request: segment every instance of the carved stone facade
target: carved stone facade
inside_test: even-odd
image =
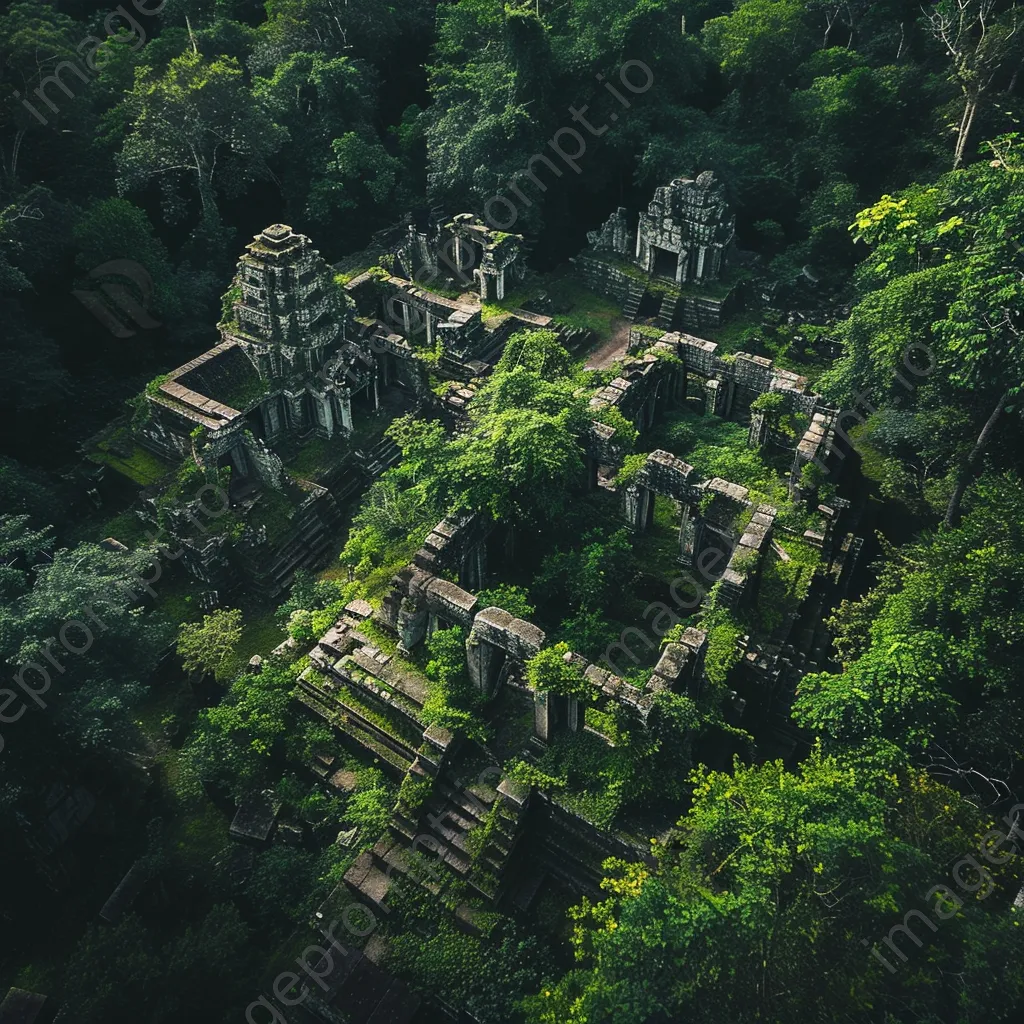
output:
[[[718,281],[734,245],[735,219],[726,202],[723,188],[710,171],[705,171],[694,180],[679,178],[657,189],[646,213],[641,213],[637,236],[635,259],[640,267],[656,277],[666,278],[680,284],[691,282],[700,284]]]
[[[571,261],[589,289],[623,303],[623,316],[633,321],[645,299],[657,298],[657,323],[666,329],[675,328],[696,331],[717,326],[734,300],[734,281],[725,272],[737,253],[735,242],[735,217],[725,199],[724,189],[709,170],[692,179],[679,178],[657,189],[646,211],[640,213],[635,231],[631,230],[628,210],[620,206],[598,230],[588,232],[589,248]]]
[[[278,223],[257,234],[239,260],[229,318],[220,324],[221,344],[173,371],[146,395],[149,417],[139,430],[141,442],[164,456],[181,459],[192,449],[191,433],[200,426],[215,446],[222,465],[231,465],[237,475],[247,476],[252,468],[252,453],[258,448],[262,463],[260,477],[265,481],[280,477],[282,471],[268,466],[276,457],[269,448],[279,441],[348,434],[353,430],[352,397],[359,392],[372,393],[378,372],[378,360],[369,344],[346,341],[347,310],[344,295],[333,282],[331,271],[307,238]],[[256,446],[242,442],[246,431],[266,442]]]

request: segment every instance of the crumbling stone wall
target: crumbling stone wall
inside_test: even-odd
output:
[[[588,242],[594,249],[605,250],[627,257],[632,254],[633,246],[628,224],[628,215],[625,207],[619,207],[598,231],[591,231],[587,233]]]
[[[650,273],[658,273],[658,250],[678,256],[673,278],[678,285],[686,282],[705,283],[718,281],[734,245],[735,219],[725,200],[724,188],[710,171],[704,171],[695,180],[679,178],[657,189],[647,211],[641,214],[637,237],[636,260],[641,267]]]
[[[526,663],[544,647],[547,635],[537,626],[493,605],[479,610],[478,596],[434,574],[425,564],[438,568],[451,559],[453,550],[473,534],[474,516],[452,523],[441,521],[431,534],[432,541],[419,552],[413,562],[394,577],[391,593],[383,600],[377,619],[401,637],[400,649],[407,653],[427,637],[432,618],[467,628],[466,665],[472,684],[486,697],[491,697],[511,671],[522,678]],[[656,691],[670,687],[695,694],[701,689],[705,635],[697,629],[688,629],[679,643],[671,646],[643,691],[574,652],[567,655],[603,697],[617,700],[642,725],[646,724]],[[583,713],[578,701],[538,691],[535,695],[535,737],[545,743],[559,725],[573,729],[583,728]],[[667,453],[659,453],[650,472],[673,487],[686,486],[687,467]]]

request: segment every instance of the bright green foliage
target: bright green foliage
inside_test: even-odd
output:
[[[605,902],[584,904],[572,914],[578,920],[574,941],[582,967],[527,1002],[527,1018],[540,1024],[589,1024],[600,1021],[643,1024],[660,1014],[695,1022],[867,1019],[910,1005],[922,1019],[945,1010],[948,996],[929,982],[935,971],[962,970],[952,994],[966,1021],[984,989],[985,967],[971,956],[971,943],[978,941],[961,922],[939,922],[936,934],[924,930],[920,951],[905,941],[912,962],[891,979],[861,945],[882,939],[911,906],[932,913],[935,900],[924,895],[939,880],[951,884],[948,861],[970,849],[985,820],[956,794],[914,771],[877,772],[814,753],[792,774],[779,761],[752,768],[736,762],[731,773],[695,771],[693,805],[673,843],[658,847],[658,870],[619,861],[606,861]],[[1024,946],[1017,923],[994,899],[984,906],[986,923],[1015,949]],[[825,974],[813,967],[828,962]]]
[[[740,660],[742,654],[737,644],[744,631],[728,609],[724,607],[712,607],[701,620],[701,627],[708,635],[708,645],[705,661],[705,671],[709,680],[717,684],[725,684],[731,671]]]
[[[549,791],[566,786],[566,780],[549,774],[536,766],[520,759],[514,759],[505,765],[504,772],[507,777],[519,785],[528,787],[535,786],[540,789]]]
[[[999,166],[977,165],[946,175],[933,187],[914,186],[897,197],[885,195],[873,206],[861,211],[852,227],[857,238],[874,246],[858,275],[865,294],[842,329],[848,349],[842,363],[822,381],[841,400],[848,401],[857,387],[871,395],[866,404],[858,396],[853,404],[871,412],[895,392],[902,401],[912,393],[917,414],[954,407],[940,417],[958,428],[945,444],[932,445],[926,456],[928,475],[956,474],[945,519],[954,525],[963,491],[999,428],[999,419],[1024,382],[1024,333],[1017,312],[1024,298],[1019,238],[1024,232],[1023,172]],[[843,425],[864,421],[867,417],[855,408]],[[934,431],[934,424],[922,423],[920,432]]]
[[[634,446],[639,436],[638,431],[615,406],[602,406],[593,413],[593,418],[599,422],[612,427],[615,432],[611,439],[613,443],[629,449]]]
[[[367,140],[354,132],[349,132],[331,142],[332,156],[327,163],[324,177],[315,183],[309,201],[310,214],[319,219],[324,219],[332,209],[352,211],[374,203],[383,207],[392,201],[401,171],[401,162],[389,154],[379,142]]]
[[[272,768],[271,759],[277,746],[289,731],[294,715],[292,697],[295,686],[294,670],[273,661],[265,662],[260,672],[240,676],[233,684],[226,698],[218,706],[200,711],[196,730],[182,754],[182,766],[188,780],[195,784],[206,782],[220,784],[239,797],[265,783]]]
[[[941,634],[925,632],[872,647],[840,674],[809,674],[801,680],[792,713],[796,721],[841,745],[864,743],[872,738],[900,743],[913,752],[927,748],[939,734],[945,736],[956,723],[954,700],[942,688],[941,678],[944,672],[945,642]]]
[[[356,773],[359,784],[357,791],[348,798],[343,819],[344,823],[359,828],[362,841],[366,842],[379,835],[389,822],[395,798],[393,788],[389,785],[382,773],[372,768],[365,768]]]
[[[411,979],[416,986],[427,992],[444,992],[447,998],[466,1007],[481,1024],[504,1024],[517,1018],[516,1005],[523,992],[536,988],[548,955],[537,937],[525,935],[507,919],[499,919],[485,937],[465,934],[454,925],[449,915],[438,917],[435,904],[404,891],[394,897],[404,927],[402,933],[390,939],[386,967]],[[480,913],[481,921],[498,916]]]
[[[704,43],[727,75],[737,78],[744,77],[773,83],[791,73],[812,50],[815,38],[807,29],[807,7],[796,0],[743,0],[731,14],[708,21],[703,28]]]
[[[550,380],[570,374],[572,370],[572,360],[568,353],[560,343],[556,332],[548,330],[522,330],[512,335],[508,340],[496,367],[496,372],[507,373],[519,367],[523,367],[539,377]]]
[[[601,611],[584,607],[567,617],[561,620],[555,638],[567,644],[570,649],[592,661],[598,661],[610,645],[618,640],[622,627],[609,621]]]
[[[536,610],[529,600],[528,592],[522,587],[506,584],[497,585],[477,592],[479,607],[484,608],[491,606],[498,607],[507,611],[517,618],[529,620]]]
[[[43,699],[46,714],[23,713],[18,721],[19,749],[3,754],[14,786],[20,773],[22,758],[55,745],[66,752],[91,750],[96,757],[116,756],[115,747],[134,744],[136,731],[130,715],[148,691],[145,683],[169,641],[171,632],[163,621],[139,608],[148,587],[142,580],[156,580],[156,556],[145,550],[128,553],[112,552],[94,544],[82,544],[71,550],[62,548],[43,555],[52,542],[47,532],[30,528],[26,517],[0,517],[0,656],[13,676],[25,663],[50,664],[43,651],[51,649],[60,669],[52,667],[49,686],[35,669],[25,671],[26,685],[51,694]]]
[[[1022,720],[1015,696],[1022,670],[1018,639],[1024,620],[1021,562],[1023,547],[1020,482],[1015,478],[983,477],[958,528],[929,536],[892,555],[875,588],[859,602],[842,605],[836,618],[838,647],[845,672],[804,677],[794,711],[805,724],[842,743],[878,735],[911,752],[939,743],[949,757],[995,766],[1021,756]]]
[[[751,411],[774,415],[780,413],[784,408],[788,397],[783,393],[779,391],[765,391],[756,398],[751,404]]]
[[[466,632],[460,627],[456,626],[443,630],[437,630],[426,640],[430,658],[424,670],[433,684],[422,710],[423,721],[481,740],[487,733],[476,713],[481,703],[480,695],[471,687],[466,667]]]
[[[407,416],[395,421],[387,432],[403,450],[403,464],[385,478],[406,484],[411,500],[429,502],[434,509],[482,511],[505,523],[539,523],[556,518],[566,505],[572,484],[583,476],[578,439],[586,425],[583,396],[577,396],[571,380],[554,372],[554,365],[569,365],[564,355],[553,354],[549,337],[535,339],[519,339],[521,359],[511,369],[495,372],[480,389],[470,409],[470,428],[449,441],[441,424]],[[549,368],[544,375],[530,366],[540,361]]]
[[[624,529],[619,529],[609,535],[599,530],[591,530],[580,539],[579,546],[567,551],[558,551],[545,558],[535,581],[535,589],[549,600],[565,599],[573,609],[603,609],[609,606],[629,580],[633,569],[633,555],[628,532]]]
[[[177,650],[186,671],[211,672],[220,682],[229,679],[238,669],[238,647],[242,632],[242,612],[236,609],[216,609],[199,623],[185,623],[180,628],[177,643]]]
[[[561,643],[542,649],[526,663],[526,677],[530,686],[536,691],[549,691],[556,694],[584,701],[592,699],[595,693],[594,685],[585,678],[581,670],[567,657],[571,652],[567,644]]]

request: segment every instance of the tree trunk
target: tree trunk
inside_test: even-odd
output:
[[[985,448],[989,442],[1009,396],[1008,388],[1000,396],[979,435],[972,450],[958,472],[954,489],[948,504],[943,526],[951,529],[958,525],[960,520],[960,507],[964,493],[976,466]]]
[[[977,109],[979,100],[979,96],[968,94],[958,134],[953,164],[953,171],[959,167],[963,159],[968,138]]]

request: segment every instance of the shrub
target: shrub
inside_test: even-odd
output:
[[[557,694],[582,700],[587,700],[594,696],[594,686],[583,674],[581,670],[566,657],[571,653],[569,645],[563,642],[541,650],[526,663],[527,681],[532,688],[539,691],[549,691]]]

